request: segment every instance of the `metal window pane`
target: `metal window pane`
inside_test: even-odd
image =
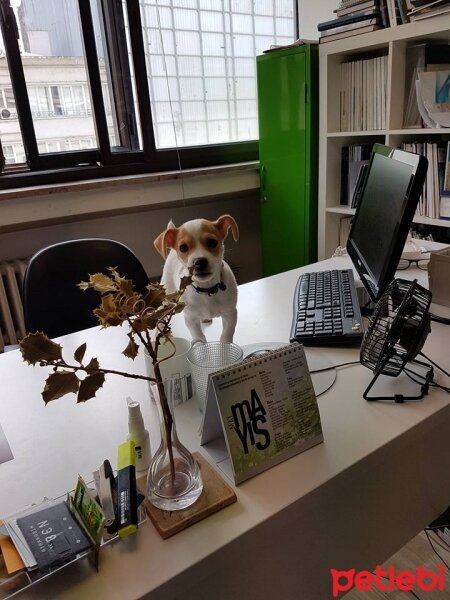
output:
[[[154,118],[157,123],[170,123],[173,121],[179,121],[181,118],[181,108],[179,102],[155,102],[155,109],[156,107]]]
[[[175,29],[183,30],[187,30],[198,31],[199,27],[198,19],[198,15],[197,11],[191,10],[185,10],[175,9],[173,14],[174,18],[174,25]]]
[[[179,79],[180,95],[182,100],[198,100],[203,99],[203,82],[202,78],[194,78],[192,77],[188,78],[184,77]]]
[[[208,121],[208,131],[209,143],[214,144],[227,143],[230,139],[230,126],[228,122],[224,121]]]
[[[251,14],[254,9],[253,5],[257,5],[260,0],[255,1],[257,2],[252,2],[252,0],[231,0],[230,9],[232,13],[246,13]]]
[[[259,34],[270,35],[274,36],[275,30],[275,25],[273,17],[266,17],[260,16],[255,18],[255,28]]]
[[[202,61],[201,57],[179,57],[177,63],[179,76],[186,76],[201,77],[203,74],[203,70]]]
[[[177,54],[180,55],[201,55],[200,42],[200,36],[198,32],[176,31],[175,34]]]
[[[255,56],[254,47],[254,41],[253,36],[247,35],[234,35],[233,38],[233,43],[234,55],[240,57],[251,56]]]
[[[232,27],[233,33],[240,33],[253,34],[253,20],[250,15],[234,14],[232,16]]]
[[[215,57],[204,57],[203,61],[204,75],[207,76],[215,76],[222,77],[225,72],[225,67],[226,63],[224,58],[213,56]]]
[[[276,18],[276,32],[277,36],[291,36],[294,32],[293,23],[292,19],[284,18]]]
[[[256,79],[252,78],[236,78],[236,100],[246,100],[250,99],[255,98],[256,94]]]
[[[183,102],[181,103],[183,119],[185,122],[194,121],[205,121],[206,115],[205,105],[202,100],[198,102]]]
[[[276,16],[286,17],[292,19],[294,18],[294,6],[292,0],[276,0],[275,5],[275,12]]]
[[[223,34],[209,33],[202,33],[201,37],[202,43],[203,55],[211,57],[214,56],[224,56],[225,52],[224,42],[224,38]]]
[[[210,12],[200,11],[200,23],[202,31],[217,32],[223,32],[223,18],[222,13],[214,12]]]
[[[271,15],[273,14],[273,10],[274,4],[273,0],[258,0],[258,1],[254,3],[254,10],[256,15]]]
[[[178,82],[176,78],[157,77],[152,79],[152,85],[154,97],[155,101],[169,101],[178,100]]]
[[[227,101],[209,101],[206,103],[207,109],[207,115],[208,121],[213,120],[221,119],[226,120],[229,118],[229,106]]]
[[[243,76],[256,77],[256,61],[252,58],[236,58],[234,61],[234,72],[236,76]]]
[[[197,0],[173,0],[173,6],[176,8],[196,8],[197,6]]]
[[[85,104],[75,97],[71,86],[75,86],[78,90],[83,87],[88,91],[88,81],[85,61],[83,55],[81,33],[77,0],[22,0],[18,9],[21,55],[38,147],[44,148],[43,153],[54,152],[64,152],[65,146],[64,139],[76,131],[78,135],[95,139],[95,129],[92,115],[87,112]],[[50,147],[45,143],[51,139]],[[61,144],[52,143],[59,140]]]

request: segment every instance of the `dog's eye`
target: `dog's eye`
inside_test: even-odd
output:
[[[206,240],[206,246],[209,248],[215,248],[218,246],[218,242],[217,240],[213,238],[210,238]]]
[[[179,246],[180,253],[186,253],[188,250],[189,249],[187,244],[185,243],[184,243]]]

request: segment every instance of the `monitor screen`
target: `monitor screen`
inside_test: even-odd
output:
[[[421,193],[427,170],[427,161],[425,157],[379,144],[374,144],[370,162],[363,182],[358,192],[359,198],[347,245],[348,252],[361,280],[373,301],[378,300],[394,276],[415,212]]]

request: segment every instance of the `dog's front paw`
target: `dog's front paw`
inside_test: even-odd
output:
[[[233,343],[233,336],[223,335],[222,335],[220,339],[220,342],[225,343]]]

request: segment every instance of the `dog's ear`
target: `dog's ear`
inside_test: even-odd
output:
[[[167,256],[167,248],[172,248],[175,246],[178,230],[175,226],[171,220],[168,227],[168,228],[160,234],[158,236],[154,241],[154,245],[156,249],[165,260]]]
[[[221,215],[214,223],[214,224],[220,232],[222,236],[223,240],[225,240],[228,234],[229,229],[231,229],[234,241],[238,241],[239,237],[239,230],[236,222],[232,216],[228,215]]]

